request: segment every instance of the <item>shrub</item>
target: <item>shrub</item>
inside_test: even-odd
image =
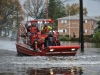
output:
[[[64,36],[61,36],[59,37],[60,41],[70,41],[72,39]]]
[[[95,33],[93,38],[96,43],[99,43],[100,41],[100,32],[99,31],[95,31],[97,32]]]

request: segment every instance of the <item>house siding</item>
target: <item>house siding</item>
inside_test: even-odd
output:
[[[59,19],[58,22],[58,31],[63,30],[61,31],[66,30],[66,32],[59,32],[59,35],[64,35],[62,36],[69,35],[70,35],[71,39],[73,36],[74,33],[77,39],[78,37],[79,39],[79,27],[80,23],[79,19],[75,20],[71,19],[70,20],[66,19],[63,20],[66,20],[66,23],[62,23],[62,20],[64,19]],[[97,26],[96,22],[97,23],[98,22],[92,19],[87,19],[86,23],[83,23],[83,27],[85,32],[84,31],[84,35],[89,35],[93,34],[95,26],[96,28]],[[70,23],[70,27],[69,25]],[[85,18],[85,20],[86,20],[86,19]]]

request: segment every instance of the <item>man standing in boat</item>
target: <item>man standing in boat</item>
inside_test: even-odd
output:
[[[30,44],[32,48],[37,48],[35,46],[35,42],[37,39],[38,35],[37,34],[39,31],[38,26],[37,28],[36,23],[32,23],[30,29],[30,37],[29,35],[30,39]]]
[[[45,37],[44,47],[46,48],[47,47],[51,44],[50,41],[49,37],[53,37],[52,33],[50,36],[50,33],[52,29],[52,27],[47,23],[43,25],[45,26],[42,27],[41,33],[46,35],[47,33],[47,37]]]
[[[45,25],[42,27],[41,33],[45,34],[46,32],[47,34],[51,31],[49,30],[52,30],[52,27],[47,24],[43,24]]]

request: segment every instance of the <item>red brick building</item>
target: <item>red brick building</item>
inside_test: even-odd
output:
[[[71,35],[69,36],[72,37],[75,35],[77,39],[79,36],[79,26],[80,22],[79,17],[80,19],[79,15],[75,15],[73,16],[69,16],[56,19],[58,20],[58,31],[60,35],[65,35],[63,36],[67,35]],[[83,16],[84,24],[83,22],[84,31],[84,35],[92,35],[94,32],[94,30],[97,26],[96,22],[97,24],[97,20],[92,18],[88,16]]]

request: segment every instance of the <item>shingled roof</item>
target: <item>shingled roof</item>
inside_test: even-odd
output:
[[[78,15],[72,15],[74,16],[70,16],[70,20],[79,20],[80,16]],[[97,20],[93,18],[85,15],[83,17],[84,20]],[[65,16],[67,17],[58,18],[57,20],[69,20],[69,16]]]

